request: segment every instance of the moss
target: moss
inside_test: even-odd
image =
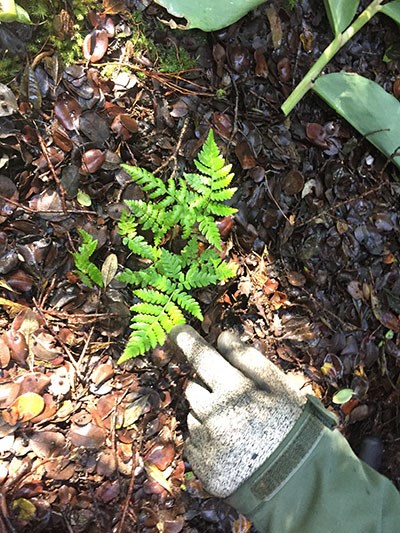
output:
[[[0,59],[0,82],[7,83],[11,81],[16,75],[20,69],[18,62],[16,62],[15,58],[10,58],[6,56]]]
[[[82,44],[87,31],[84,23],[88,12],[92,9],[100,8],[98,0],[80,0],[76,2],[67,3],[62,0],[37,0],[33,2],[30,0],[19,0],[19,2],[28,12],[32,20],[37,26],[35,33],[33,42],[29,47],[29,52],[33,55],[37,53],[42,49],[44,44],[48,43],[55,48],[62,60],[67,64],[71,63],[77,59],[82,57]],[[57,24],[63,26],[59,16],[62,11],[66,14],[66,8],[67,4],[71,6],[67,16],[67,21],[70,25],[68,29],[68,34],[63,34],[63,29],[57,28]]]
[[[157,43],[148,35],[154,34],[155,30],[159,30],[161,32],[165,32],[165,27],[161,22],[152,20],[153,25],[156,24],[156,28],[150,28],[143,17],[142,13],[138,11],[133,11],[130,18],[133,29],[133,35],[130,39],[136,54],[145,55],[160,72],[170,73],[193,69],[196,65],[196,61],[190,55],[187,50],[182,47],[174,45],[172,41],[165,45]],[[175,31],[173,35],[179,37],[179,32]]]

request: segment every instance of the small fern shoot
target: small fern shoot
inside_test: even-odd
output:
[[[74,271],[85,285],[92,287],[94,283],[100,287],[103,287],[103,277],[100,270],[90,259],[96,249],[98,241],[83,229],[77,229],[82,239],[82,243],[76,252],[72,253],[76,268]]]

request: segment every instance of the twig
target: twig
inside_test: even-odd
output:
[[[35,125],[36,133],[38,137],[39,144],[43,154],[45,157],[50,170],[52,176],[59,190],[61,199],[62,208],[64,213],[67,214],[67,206],[65,197],[66,195],[65,190],[56,172],[53,164],[49,156],[45,142],[40,133],[38,128],[36,124]]]
[[[176,146],[172,155],[153,172],[155,174],[159,173],[163,169],[172,161],[174,162],[173,170],[171,174],[171,179],[176,175],[178,165],[177,160],[177,154],[178,154],[182,144],[184,135],[187,129],[188,125],[188,120],[189,119],[185,118],[182,126]]]
[[[138,449],[139,445],[138,446],[134,453],[132,450],[132,468],[131,477],[128,489],[123,508],[122,515],[120,521],[118,525],[117,533],[122,533],[124,524],[125,522],[134,487],[135,479],[135,472],[138,461]],[[135,518],[136,520],[136,515]]]
[[[82,365],[83,360],[86,354],[92,337],[94,330],[95,325],[92,325],[92,326],[90,330],[81,353],[77,363],[78,368],[80,368]],[[86,379],[83,381],[86,382]]]
[[[83,377],[80,372],[76,361],[72,353],[60,337],[57,332],[53,329],[43,311],[34,297],[33,302],[37,310],[41,317],[44,321],[51,334],[55,337],[65,351],[68,356],[68,358],[77,374],[78,378],[83,382]]]

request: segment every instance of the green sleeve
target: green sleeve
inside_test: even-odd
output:
[[[240,512],[252,520],[258,531],[268,533],[400,533],[400,494],[389,480],[358,459],[343,436],[333,428],[335,422],[319,401],[310,396],[302,416],[277,450],[227,501]]]

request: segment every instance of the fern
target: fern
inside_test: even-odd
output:
[[[215,217],[222,217],[229,216],[235,213],[235,209],[222,203],[232,197],[237,189],[229,187],[233,178],[231,171],[231,166],[226,164],[215,142],[212,129],[209,134],[198,156],[198,160],[193,161],[200,173],[185,173],[177,184],[172,177],[168,179],[166,184],[160,179],[144,169],[127,165],[122,165],[135,182],[142,186],[148,194],[149,201],[135,200],[126,202],[131,211],[132,219],[142,226],[143,231],[151,229],[156,247],[164,240],[171,229],[177,226],[181,228],[183,238],[187,239],[195,230],[196,225],[200,234],[207,242],[218,249],[221,249],[221,242],[216,224]]]
[[[233,176],[230,165],[226,164],[215,142],[211,129],[208,136],[194,163],[199,173],[186,173],[176,181],[171,177],[164,181],[143,168],[122,165],[135,182],[147,193],[147,200],[127,200],[126,204],[129,210],[122,213],[118,226],[123,243],[144,267],[138,270],[125,269],[117,278],[131,287],[135,303],[131,308],[131,334],[119,363],[142,354],[165,341],[166,336],[174,326],[185,322],[185,313],[203,321],[201,307],[192,294],[193,290],[209,286],[234,276],[234,270],[222,260],[218,252],[223,247],[215,218],[233,215],[237,211],[222,202],[231,199],[236,189],[230,186]],[[96,243],[90,236],[86,237],[82,232],[86,255],[74,256],[79,274],[91,276],[93,263],[88,260],[96,248]],[[176,237],[185,242],[179,253],[171,251],[177,246],[170,246]],[[168,248],[160,246],[169,243]]]
[[[97,241],[88,233],[82,229],[77,230],[82,237],[82,243],[79,248],[78,251],[72,254],[75,262],[76,269],[74,271],[85,285],[92,287],[92,282],[101,287],[103,287],[103,280],[101,271],[90,259],[97,247]]]

